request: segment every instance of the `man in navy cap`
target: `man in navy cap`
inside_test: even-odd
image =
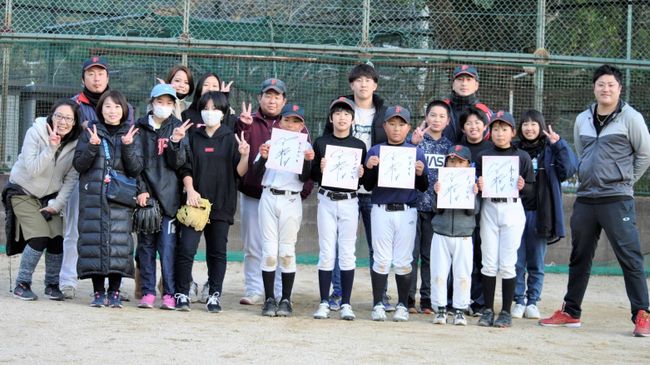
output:
[[[467,107],[474,106],[484,112],[489,120],[492,113],[490,109],[484,104],[479,101],[477,93],[479,88],[479,74],[477,68],[471,65],[459,65],[454,68],[453,74],[452,93],[451,98],[444,100],[450,105],[451,111],[451,121],[442,134],[454,143],[460,143],[463,135],[463,131],[459,123],[460,116],[467,111]]]

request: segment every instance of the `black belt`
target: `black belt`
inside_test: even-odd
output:
[[[403,203],[390,203],[386,204],[378,204],[376,205],[385,209],[385,210],[389,212],[396,211],[404,211],[408,209],[413,207],[412,205]]]
[[[285,190],[281,190],[272,188],[268,188],[270,192],[274,195],[293,195],[298,194],[301,192],[297,192]]]
[[[498,203],[506,203],[510,201],[510,200],[514,203],[516,203],[518,199],[519,198],[491,198],[491,202]]]
[[[329,191],[322,188],[320,188],[318,192],[329,198],[334,201],[345,200],[352,199],[357,197],[357,193],[355,192],[339,192]]]

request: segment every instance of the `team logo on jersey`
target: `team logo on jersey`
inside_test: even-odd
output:
[[[214,148],[212,147],[205,147],[204,152],[208,153],[212,153],[214,152]]]
[[[429,169],[432,169],[444,167],[445,157],[445,155],[437,154],[425,154],[425,158]]]
[[[167,138],[159,138],[158,141],[158,155],[162,155],[164,151],[164,149],[168,147],[168,143],[169,139]]]

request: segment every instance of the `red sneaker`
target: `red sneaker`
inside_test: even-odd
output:
[[[650,315],[647,311],[642,309],[638,312],[635,323],[635,327],[633,335],[637,337],[646,337],[650,336]]]
[[[562,326],[566,327],[575,328],[581,327],[581,322],[579,318],[574,318],[567,313],[561,310],[557,310],[551,317],[539,320],[538,322],[541,326],[558,327]]]

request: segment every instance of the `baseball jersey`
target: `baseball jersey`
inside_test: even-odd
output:
[[[524,189],[530,189],[534,187],[535,178],[531,159],[527,152],[526,152],[513,146],[505,149],[495,146],[491,148],[483,151],[475,158],[477,176],[482,176],[482,156],[519,156],[519,175],[524,178],[525,184]],[[519,192],[521,197],[523,189]]]
[[[444,166],[446,153],[453,143],[443,135],[439,139],[435,140],[426,132],[423,139],[416,147],[424,152],[427,163],[425,165],[429,168],[428,179],[429,185],[426,192],[418,192],[418,198],[417,207],[418,211],[428,212],[432,212],[433,187],[438,178],[438,169]]]
[[[315,157],[312,163],[311,179],[323,186],[321,183],[322,178],[322,174],[320,166],[322,158],[324,157],[327,145],[332,145],[344,147],[362,149],[361,165],[365,161],[366,153],[366,146],[363,141],[350,135],[344,138],[339,138],[333,135],[325,135],[317,138],[314,144]],[[329,190],[339,192],[346,192],[357,191],[355,190],[343,189],[341,188],[324,186]]]
[[[405,142],[399,145],[394,145],[387,143],[382,143],[374,146],[369,150],[366,159],[366,163],[371,156],[379,156],[380,146],[384,145],[416,148],[416,160],[421,161],[424,165],[423,175],[415,177],[415,189],[386,188],[377,186],[379,165],[371,169],[365,168],[364,175],[364,187],[371,192],[371,204],[382,204],[399,203],[415,205],[418,197],[417,190],[423,192],[427,190],[429,185],[428,177],[429,171],[424,152],[420,149],[409,143]]]
[[[258,153],[255,159],[256,172],[261,173],[260,168],[262,169],[263,177],[262,176],[261,186],[281,190],[285,190],[294,192],[298,192],[302,191],[304,182],[309,179],[309,175],[311,171],[311,161],[304,161],[303,169],[303,173],[299,174],[292,172],[273,169],[266,169],[264,166],[266,162],[266,159],[262,159],[260,154]],[[311,143],[307,142],[306,150],[311,149],[312,148]],[[265,144],[271,144],[271,140],[267,140]]]

